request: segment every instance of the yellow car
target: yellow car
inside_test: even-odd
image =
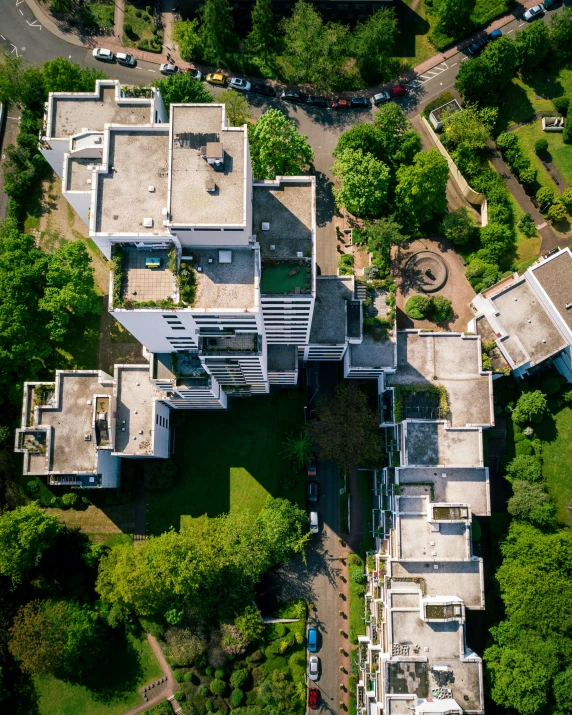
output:
[[[206,82],[214,85],[225,86],[226,82],[226,76],[220,73],[211,73],[206,75]]]

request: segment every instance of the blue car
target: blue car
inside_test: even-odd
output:
[[[315,628],[308,628],[307,647],[308,652],[316,652],[318,645],[318,630]]]

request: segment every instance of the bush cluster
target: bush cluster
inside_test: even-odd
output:
[[[506,162],[512,171],[525,188],[529,189],[536,184],[538,170],[532,166],[530,161],[523,151],[516,134],[509,132],[504,132],[497,137],[497,146],[501,151]],[[539,140],[546,143],[546,147],[540,151],[546,151],[548,145],[545,139]]]
[[[426,296],[417,294],[408,299],[405,305],[405,312],[412,320],[429,320],[437,323],[450,321],[454,315],[451,301],[439,295],[433,296]]]

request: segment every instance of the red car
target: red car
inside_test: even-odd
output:
[[[405,95],[408,91],[408,87],[405,85],[397,85],[391,89],[390,92],[391,98],[396,98]]]
[[[318,705],[319,691],[316,689],[308,689],[308,705],[309,709],[317,709]]]
[[[342,99],[338,99],[340,100],[335,100],[332,104],[332,109],[341,110],[349,110],[350,108],[350,103],[348,100]]]

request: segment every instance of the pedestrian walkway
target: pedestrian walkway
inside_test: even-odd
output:
[[[124,13],[124,0],[114,0],[114,32],[115,36],[120,43],[123,35]]]

